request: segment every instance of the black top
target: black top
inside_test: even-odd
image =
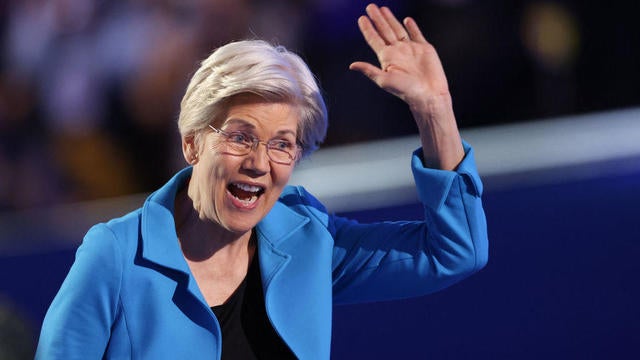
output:
[[[256,251],[245,278],[228,301],[221,305],[211,308],[219,321],[222,332],[222,360],[239,359],[245,360],[260,359],[297,359],[292,352],[276,332],[267,316],[266,311],[258,261],[258,252]]]

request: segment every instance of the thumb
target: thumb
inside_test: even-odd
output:
[[[369,63],[357,61],[350,64],[349,69],[351,70],[360,72],[373,81],[377,83],[376,81],[383,72],[382,70],[375,66]]]

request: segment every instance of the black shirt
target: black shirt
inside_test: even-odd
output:
[[[258,261],[258,252],[256,251],[245,278],[233,295],[223,304],[211,308],[219,321],[222,332],[222,360],[237,359],[247,360],[254,359],[297,359],[275,330],[267,317]]]

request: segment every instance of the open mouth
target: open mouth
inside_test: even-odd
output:
[[[232,183],[227,186],[228,191],[237,199],[246,204],[251,204],[255,202],[264,192],[264,188],[258,186],[239,183]]]

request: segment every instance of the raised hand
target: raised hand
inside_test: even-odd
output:
[[[435,49],[425,38],[414,20],[408,17],[401,23],[387,7],[380,8],[373,3],[366,7],[367,16],[361,16],[358,20],[359,27],[367,43],[377,55],[380,66],[358,61],[351,64],[349,68],[362,73],[383,89],[403,100],[409,105],[420,132],[424,155],[424,166],[451,170],[455,168],[463,158],[464,154],[454,115],[447,81],[442,65]]]
[[[380,68],[365,62],[355,62],[351,64],[350,69],[360,71],[382,88],[402,99],[410,105],[417,101],[424,101],[425,97],[432,96],[449,95],[448,84],[439,58],[433,46],[425,39],[415,21],[411,17],[404,18],[404,27],[387,7],[380,8],[373,4],[366,7],[367,16],[361,16],[358,20],[359,27],[366,41],[376,54],[380,64]]]

